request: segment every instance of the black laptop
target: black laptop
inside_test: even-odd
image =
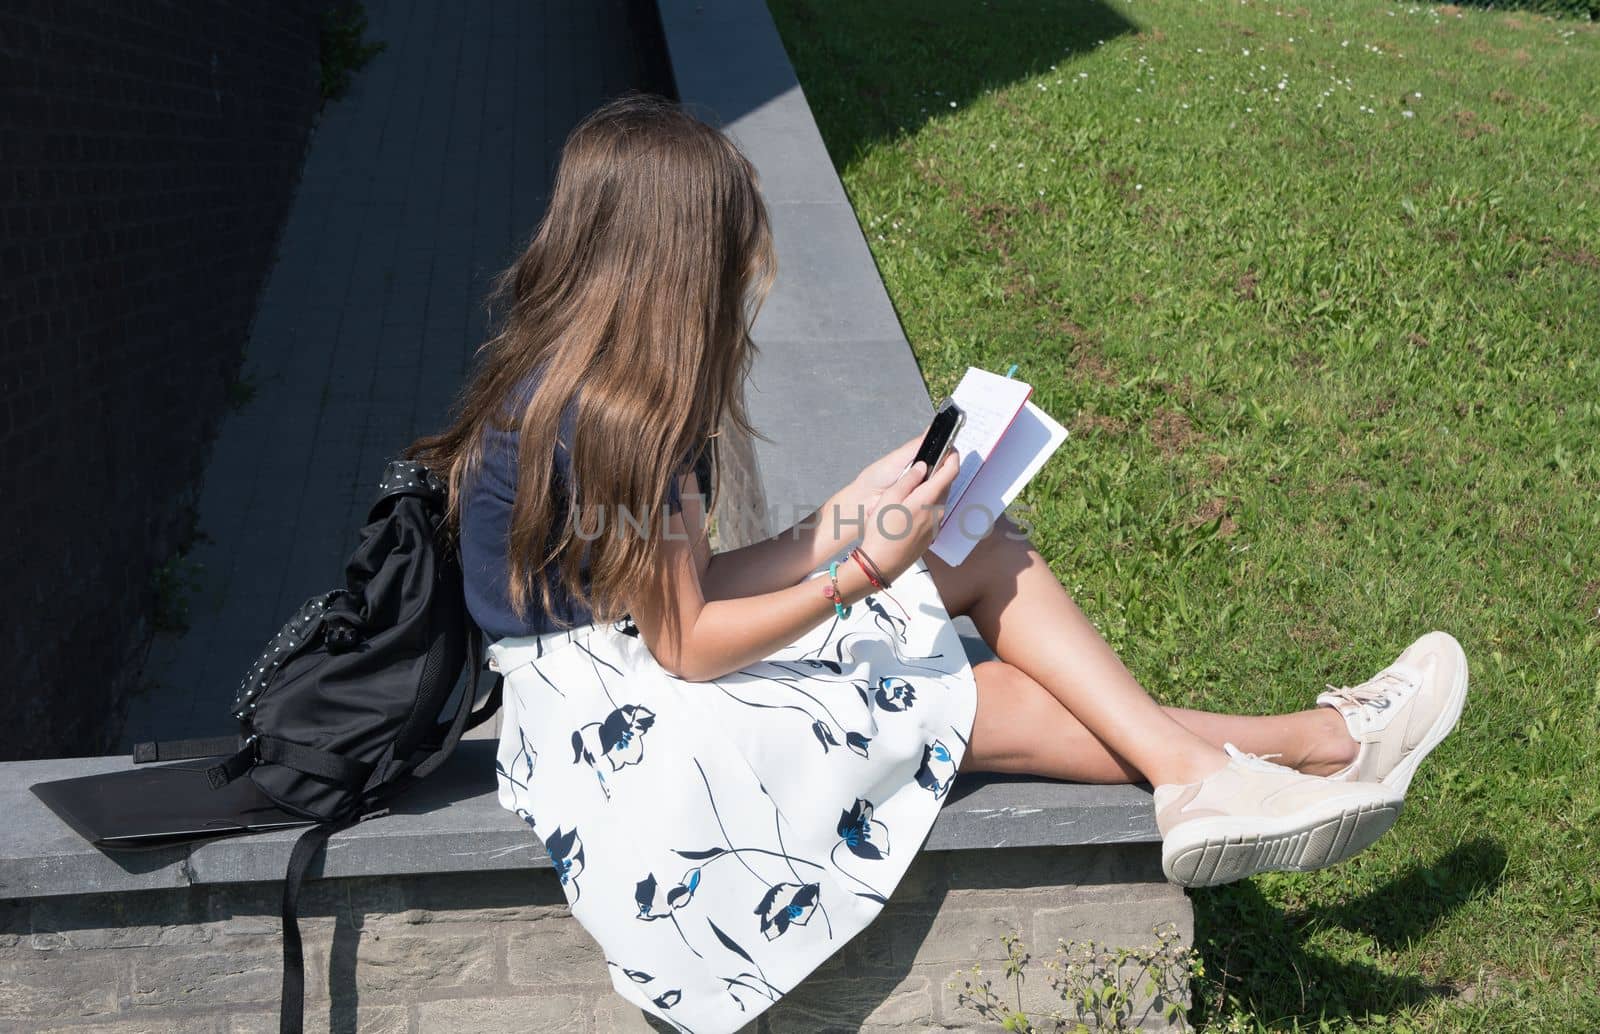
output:
[[[212,789],[206,771],[223,757],[192,759],[165,765],[141,764],[125,770],[31,784],[31,791],[78,833],[99,848],[120,850],[160,848],[199,839],[312,825],[314,821],[278,807],[247,776],[234,780],[219,789]]]

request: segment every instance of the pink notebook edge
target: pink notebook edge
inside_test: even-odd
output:
[[[976,481],[979,473],[992,455],[994,450],[1010,431],[1020,413],[1024,410],[1034,391],[1032,383],[1017,381],[1027,389],[1006,424],[978,465],[978,469],[963,487],[961,492],[954,500],[947,500],[944,514],[940,517],[940,526],[941,530],[959,507],[960,502],[971,488],[972,483]]]

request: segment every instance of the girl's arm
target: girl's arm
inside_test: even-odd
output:
[[[681,512],[669,515],[663,530],[663,562],[657,576],[636,599],[628,600],[630,613],[652,655],[668,672],[689,681],[709,681],[763,659],[825,620],[835,610],[832,602],[822,595],[822,581],[810,580],[735,598],[713,599],[704,591],[702,579],[712,563],[704,544],[704,511],[696,495],[683,494]],[[931,543],[938,530],[938,511],[959,467],[952,452],[924,481],[920,464],[881,492],[879,506],[897,503],[907,508],[910,527],[889,537],[869,525],[862,546],[890,580],[905,570]],[[838,582],[846,603],[855,603],[870,593],[871,585],[854,562],[839,567]]]
[[[866,516],[876,506],[882,493],[897,481],[922,439],[920,434],[861,471],[856,478],[800,522],[764,540],[711,556],[700,566],[701,586],[707,600],[723,600],[755,595],[795,584],[842,552],[843,547],[866,533]],[[692,473],[685,493],[697,491]]]

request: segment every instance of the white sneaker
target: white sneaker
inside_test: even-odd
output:
[[[1316,704],[1334,708],[1344,717],[1351,736],[1361,745],[1355,762],[1328,778],[1344,781],[1380,782],[1404,794],[1419,764],[1455,726],[1462,711],[1468,685],[1468,663],[1460,644],[1446,632],[1432,631],[1418,639],[1391,664],[1368,681],[1352,687],[1327,686],[1329,691],[1317,696]]]
[[[1196,783],[1159,785],[1154,790],[1157,824],[1163,836],[1162,865],[1168,880],[1186,886],[1206,886],[1235,881],[1259,872],[1276,870],[1307,871],[1341,862],[1369,846],[1397,820],[1404,794],[1379,784],[1333,781],[1299,772],[1225,745],[1230,763]]]

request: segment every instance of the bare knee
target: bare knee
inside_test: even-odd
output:
[[[1038,770],[1040,741],[1037,730],[1061,717],[1050,712],[1061,707],[1046,691],[1019,669],[1003,661],[993,659],[973,666],[978,704],[968,748],[968,755],[975,770],[1003,772],[1032,772]]]
[[[969,556],[958,566],[952,567],[929,550],[923,558],[949,613],[954,616],[969,615],[981,604],[1014,589],[1018,575],[1036,562],[1042,563],[1023,530],[1002,514],[990,532],[977,542]]]

